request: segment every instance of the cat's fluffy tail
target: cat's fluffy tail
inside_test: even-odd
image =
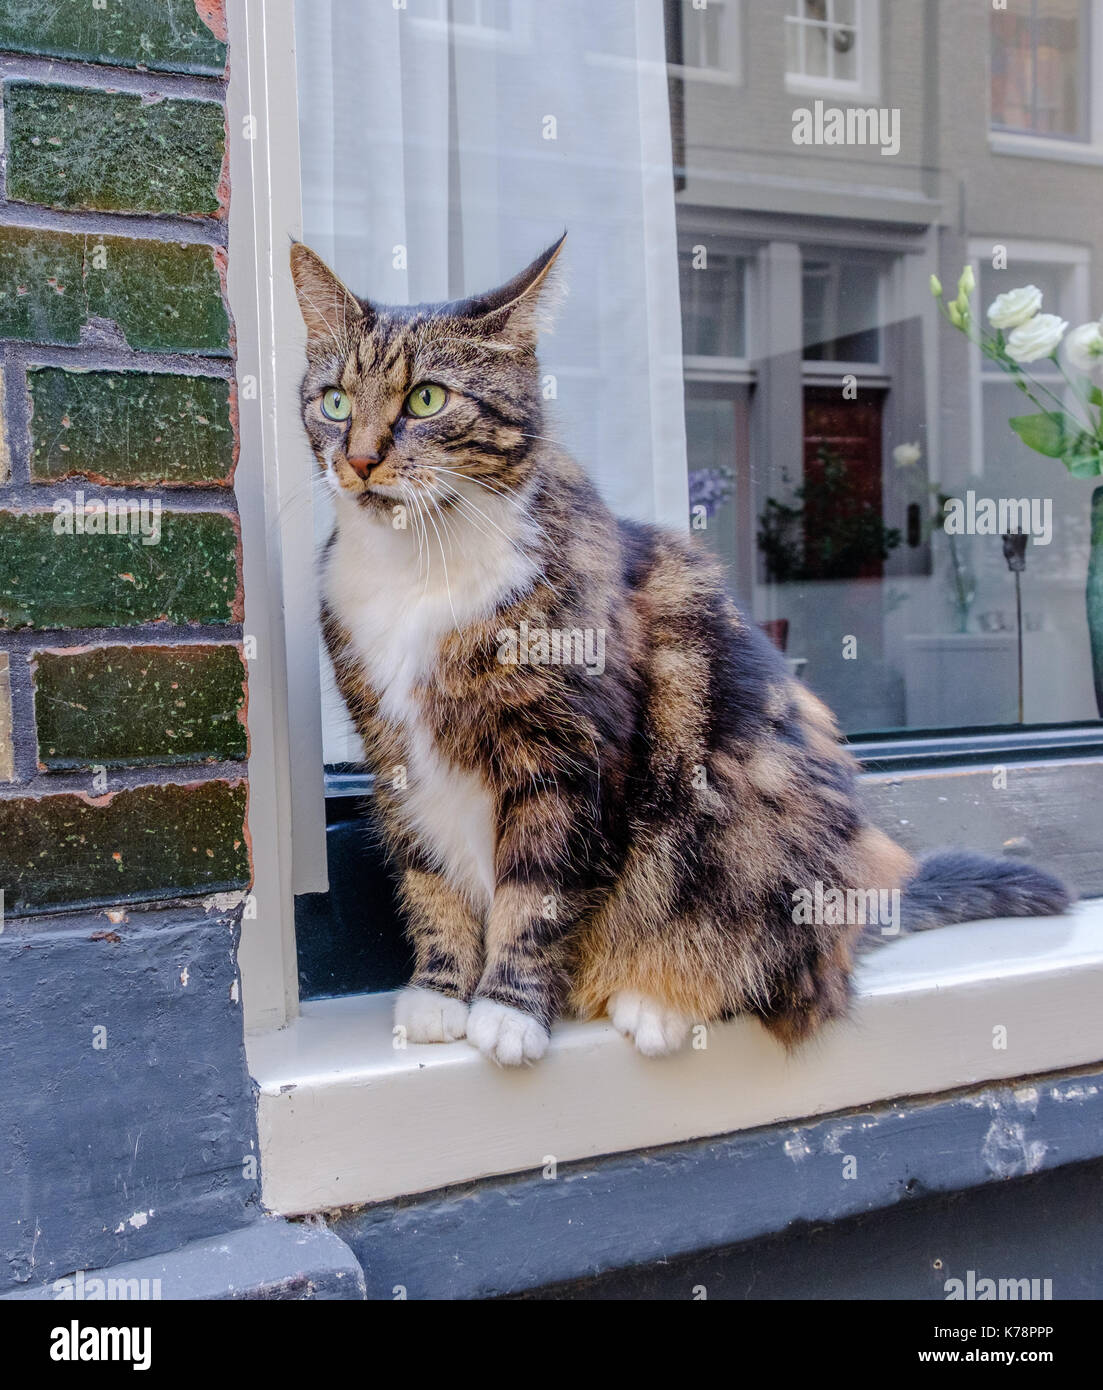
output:
[[[955,923],[1005,917],[1054,915],[1065,911],[1076,897],[1055,875],[1027,863],[958,850],[932,853],[920,860],[915,875],[903,886],[900,928],[906,934]],[[866,935],[872,943],[873,932]],[[884,942],[883,934],[875,939]]]

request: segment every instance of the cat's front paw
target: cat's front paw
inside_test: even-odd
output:
[[[400,992],[395,1002],[394,1025],[404,1029],[406,1041],[417,1043],[431,1043],[455,1041],[464,1037],[468,1026],[468,1005],[463,1001],[420,986],[410,986]]]
[[[650,1057],[665,1056],[680,1049],[688,1037],[691,1021],[653,998],[632,991],[623,991],[615,994],[609,1000],[607,1010],[614,1027],[633,1042],[640,1053]]]
[[[510,1006],[488,999],[476,999],[471,1007],[467,1024],[467,1039],[487,1058],[505,1066],[515,1066],[539,1060],[545,1053],[550,1035],[540,1022],[532,1016]]]

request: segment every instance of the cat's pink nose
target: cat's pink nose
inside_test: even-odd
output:
[[[347,458],[348,464],[361,479],[366,480],[371,472],[380,463],[380,455],[375,453]]]

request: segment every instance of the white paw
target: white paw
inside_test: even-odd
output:
[[[468,1021],[468,1006],[465,1002],[424,987],[412,986],[402,990],[396,999],[394,1015],[395,1026],[404,1028],[407,1042],[428,1043],[453,1041],[464,1038]]]
[[[651,998],[635,992],[624,991],[614,994],[609,1001],[607,1010],[615,1029],[634,1042],[639,1052],[651,1058],[666,1055],[681,1048],[688,1036],[691,1020]]]
[[[549,1034],[535,1018],[515,1008],[487,999],[476,999],[471,1007],[467,1027],[467,1039],[485,1056],[501,1065],[514,1066],[539,1060],[545,1053],[549,1039]]]

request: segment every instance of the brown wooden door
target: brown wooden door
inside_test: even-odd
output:
[[[808,578],[879,578],[883,572],[882,426],[883,394],[863,391],[857,400],[844,400],[841,387],[806,387],[804,394],[804,553]]]

